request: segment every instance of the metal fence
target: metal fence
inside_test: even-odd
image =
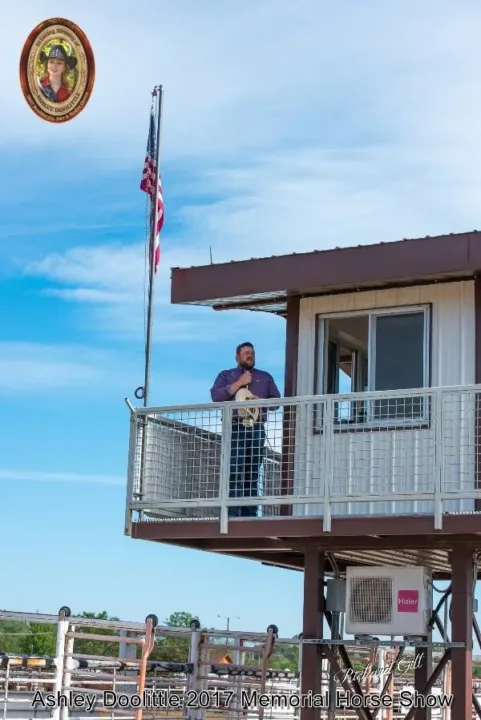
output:
[[[287,699],[299,691],[299,672],[287,669],[272,669],[269,664],[276,647],[283,645],[298,647],[300,641],[278,638],[276,626],[270,626],[265,633],[201,629],[197,623],[190,628],[161,627],[154,615],[148,616],[145,623],[102,620],[71,616],[68,608],[62,608],[58,615],[52,615],[0,612],[0,620],[13,620],[56,625],[56,656],[17,655],[0,651],[0,711],[5,719],[26,720],[32,718],[58,720],[90,720],[96,717],[108,717],[112,720],[212,720],[228,716],[231,720],[262,718],[263,713],[254,707],[246,707],[243,698],[257,692],[280,695],[286,698],[285,708],[273,709],[266,717],[276,720],[294,718]],[[86,640],[103,641],[111,648],[110,655],[88,655],[78,652],[77,641]],[[157,660],[150,657],[158,639],[170,642],[171,659]],[[184,641],[180,649],[183,657],[178,656],[180,638]]]
[[[350,516],[434,514],[436,528],[441,528],[443,512],[473,512],[475,499],[481,497],[478,481],[478,461],[481,424],[481,386],[457,387],[249,401],[248,408],[258,414],[258,420],[252,427],[243,425],[246,404],[240,402],[137,409],[132,412],[128,471],[127,518],[129,523],[132,511],[141,511],[144,517],[164,521],[171,519],[220,519],[224,533],[233,508],[239,515],[276,516],[284,504],[293,516],[323,516],[325,529],[329,529],[332,517]]]
[[[98,717],[116,720],[297,720],[302,709],[301,676],[302,640],[278,637],[276,626],[270,626],[265,633],[204,629],[195,624],[190,628],[161,627],[154,616],[149,616],[144,623],[71,617],[67,607],[57,615],[0,611],[0,619],[52,625],[57,635],[55,656],[16,655],[0,652],[0,711],[5,720],[93,720]],[[364,694],[380,693],[395,654],[389,647],[357,649],[357,657],[365,669],[355,673]],[[400,701],[400,693],[413,693],[413,658],[395,672],[387,689],[395,704],[378,712],[379,720],[397,720],[406,716],[409,708]],[[183,639],[183,657],[175,656],[159,661],[152,658],[152,639],[169,641]],[[271,669],[271,664],[279,647],[296,648],[299,670]],[[330,677],[328,659],[323,659],[318,694],[343,692],[341,676]],[[76,641],[84,639],[103,641],[119,651],[110,655],[86,655],[78,651]],[[319,717],[352,720],[357,716],[355,707],[344,707],[340,700],[333,716],[326,707],[319,707]],[[436,683],[435,694],[451,694],[449,663],[443,679]],[[449,708],[438,708],[432,710],[432,719],[449,720]],[[256,704],[256,695],[273,699],[265,708]],[[473,684],[473,691],[479,698],[479,681]],[[138,706],[131,699],[141,697],[142,705]]]

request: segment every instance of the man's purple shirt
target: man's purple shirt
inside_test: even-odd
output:
[[[223,402],[235,400],[235,398],[231,391],[231,385],[239,379],[246,371],[239,367],[228,370],[222,371],[217,377],[211,390],[211,397],[213,402]],[[255,368],[251,371],[252,377],[251,383],[249,383],[248,388],[256,397],[264,399],[277,398],[281,397],[280,392],[276,385],[272,375],[267,372]],[[262,411],[262,416],[261,420],[265,421],[266,413]],[[268,409],[273,411],[277,408],[273,407]]]

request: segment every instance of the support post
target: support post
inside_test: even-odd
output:
[[[200,630],[200,624],[197,620],[191,623],[191,630],[189,652],[189,663],[192,664],[192,671],[188,679],[188,690],[195,694],[200,695],[201,687],[201,682],[199,681],[200,669],[200,649],[202,637]],[[205,709],[193,707],[187,711],[187,720],[202,720],[205,716]]]
[[[303,610],[303,638],[324,638],[324,575],[325,555],[316,548],[307,548],[304,553],[304,587]],[[320,644],[304,644],[302,652],[301,685],[301,693],[304,697],[309,694],[315,694],[321,692],[323,648]],[[301,708],[300,720],[317,720],[321,711],[313,707]]]
[[[327,720],[335,720],[336,714],[336,692],[337,684],[336,675],[337,673],[335,668],[332,663],[330,663],[329,672],[329,702],[327,716]],[[339,611],[332,611],[331,639],[336,640],[340,639],[339,630],[340,622]],[[336,646],[332,646],[332,651],[335,656],[338,655]]]
[[[7,720],[7,715],[9,708],[9,693],[10,671],[10,660],[7,656],[6,663],[4,681],[3,706],[3,720]]]
[[[475,325],[474,335],[475,351],[475,376],[474,380],[475,384],[481,383],[481,277],[478,275],[474,280]],[[474,414],[475,426],[474,449],[475,467],[475,490],[481,489],[481,465],[480,450],[481,428],[481,397],[479,391],[474,391],[475,405],[475,410]],[[478,498],[474,500],[474,508],[477,513],[481,510],[481,499]]]
[[[473,644],[472,640],[474,573],[474,549],[468,546],[458,545],[453,548],[451,554],[452,588],[452,606],[451,611],[452,633],[452,642],[465,642],[465,648],[452,648],[452,660],[451,683],[453,698],[451,720],[465,720],[471,718],[472,708],[472,652]]]
[[[415,654],[414,686],[416,695],[421,694],[429,679],[432,673],[433,665],[432,647],[415,647]],[[416,720],[431,720],[431,708],[419,708],[417,712]],[[424,642],[432,643],[432,631],[430,630],[429,634],[422,638]]]
[[[71,670],[74,664],[73,658],[71,656],[74,651],[74,647],[75,637],[67,637],[65,644],[64,670],[63,691],[64,695],[68,695],[70,687],[72,683],[72,675]],[[60,712],[60,720],[69,720],[69,709],[66,705],[62,705]],[[75,633],[75,625],[70,625],[70,631]]]
[[[142,644],[142,649],[139,669],[138,686],[138,695],[142,696],[145,687],[148,659],[154,647],[155,639],[155,629],[158,624],[158,617],[152,614],[147,616],[146,621],[145,638]],[[143,708],[141,707],[135,712],[135,720],[142,720]]]
[[[267,635],[262,654],[261,669],[261,673],[260,694],[266,694],[266,683],[269,660],[273,651],[275,640],[278,634],[278,628],[274,625],[270,625],[267,629]],[[259,709],[259,720],[264,720],[264,708],[262,705]]]
[[[69,626],[69,618],[71,614],[70,608],[62,607],[59,611],[58,617],[56,645],[55,666],[56,666],[54,686],[54,692],[57,697],[63,694],[63,687],[65,663],[66,646],[67,634]],[[60,720],[60,712],[61,708],[59,702],[52,712],[52,720]]]
[[[447,648],[439,662],[431,674],[422,690],[421,695],[425,696],[429,695],[432,688],[437,681],[441,676],[447,663],[449,663],[451,659],[451,648]],[[403,720],[414,720],[415,716],[419,709],[414,703],[413,706],[408,711]]]

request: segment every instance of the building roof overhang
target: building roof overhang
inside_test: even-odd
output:
[[[209,306],[217,310],[234,309],[246,309],[285,314],[288,297],[301,297],[459,280],[474,278],[481,269],[481,232],[474,231],[467,233],[453,234],[383,243],[245,260],[187,268],[172,268],[171,303]]]

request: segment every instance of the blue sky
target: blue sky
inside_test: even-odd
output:
[[[123,400],[143,381],[143,287],[145,196],[139,191],[152,86],[162,82],[165,94],[162,159],[166,220],[161,240],[162,257],[156,292],[152,400],[157,405],[208,401],[208,390],[217,371],[232,364],[234,345],[249,337],[257,346],[259,363],[283,385],[284,321],[275,317],[169,306],[170,267],[208,263],[210,246],[215,262],[480,228],[481,154],[478,33],[481,8],[475,0],[386,3],[382,0],[335,4],[321,0],[249,0],[227,4],[217,0],[110,2],[103,5],[86,0],[67,16],[88,34],[97,60],[96,86],[86,110],[72,122],[56,126],[40,120],[28,108],[18,85],[18,61],[23,43],[36,23],[59,14],[57,2],[22,0],[0,10],[0,34],[4,57],[0,144],[0,309],[0,398],[3,407],[1,479],[3,500],[4,575],[11,579],[2,590],[2,607],[53,612],[66,603],[76,610],[102,610],[133,620],[155,611],[162,619],[175,610],[191,611],[212,626],[223,622],[216,614],[232,616],[232,625],[258,631],[275,621],[285,637],[301,630],[302,575],[245,562],[129,540],[123,536],[124,491],[129,417]],[[145,578],[145,590],[138,591],[138,577]]]

